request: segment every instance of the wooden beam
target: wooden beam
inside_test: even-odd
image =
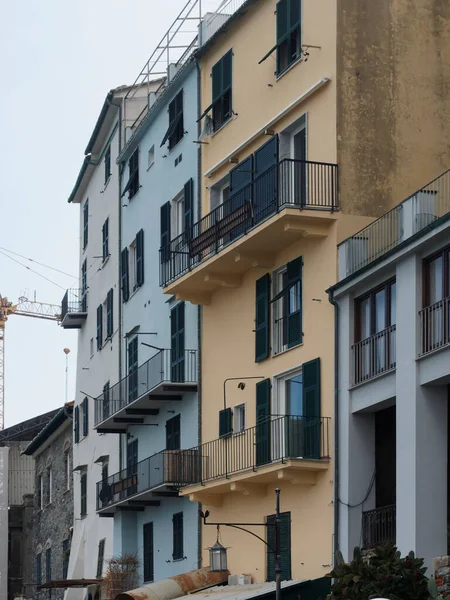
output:
[[[126,414],[135,415],[158,415],[159,413],[159,409],[151,408],[129,408],[125,410]]]

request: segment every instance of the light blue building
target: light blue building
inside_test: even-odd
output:
[[[177,486],[196,480],[197,458],[193,450],[192,456],[178,452],[199,445],[199,412],[197,391],[198,369],[198,307],[164,295],[160,285],[160,268],[168,262],[159,252],[159,248],[188,229],[197,218],[198,186],[197,182],[198,154],[197,96],[198,74],[195,60],[191,59],[180,66],[169,65],[166,77],[152,82],[147,105],[134,123],[126,122],[126,143],[118,159],[121,176],[121,265],[120,269],[122,341],[122,380],[110,387],[97,399],[95,420],[97,431],[121,434],[121,472],[105,473],[97,486],[97,513],[114,519],[114,556],[136,552],[140,566],[137,585],[158,580],[199,568],[199,524],[197,504],[178,496]],[[125,102],[133,102],[132,92]]]

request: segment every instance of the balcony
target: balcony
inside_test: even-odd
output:
[[[327,469],[329,461],[329,441],[330,419],[322,417],[272,416],[252,427],[240,432],[205,443],[198,447],[187,451],[186,461],[195,456],[198,464],[194,471],[198,478],[182,491],[183,495],[194,495],[192,499],[205,500],[204,495],[218,497],[231,491],[253,492],[264,493],[263,488],[269,483],[285,480],[295,483],[315,484],[316,473]]]
[[[369,549],[385,544],[396,544],[396,505],[391,505],[364,512],[363,513],[363,549]]]
[[[107,433],[126,433],[128,425],[138,425],[143,423],[146,416],[157,415],[161,407],[181,401],[183,393],[197,391],[198,372],[198,350],[184,350],[183,359],[173,363],[171,349],[163,349],[108,390],[95,399],[95,426],[98,432]]]
[[[80,289],[68,289],[63,298],[61,305],[61,326],[66,329],[78,329],[82,327],[87,317],[87,292]]]
[[[396,366],[396,325],[392,325],[386,329],[375,334],[357,343],[352,346],[353,378],[353,385],[358,385],[385,373],[395,370]]]
[[[101,481],[96,483],[96,506],[97,512],[111,516],[118,510],[130,510],[143,511],[146,506],[158,506],[160,502],[159,498],[166,496],[172,497],[177,495],[177,488],[194,482],[199,479],[196,470],[199,466],[196,451],[182,450],[163,450]]]
[[[425,308],[419,312],[420,328],[420,356],[426,355],[434,351],[449,345],[450,343],[450,298],[445,298],[432,305]]]
[[[338,203],[338,167],[334,164],[284,159],[257,177],[252,182],[232,195],[228,200],[206,215],[160,250],[160,282],[166,293],[176,294],[179,298],[202,304],[208,302],[210,294],[221,286],[237,287],[244,273],[254,266],[269,267],[273,265],[276,254],[304,236],[326,237],[331,223],[335,222]]]
[[[441,175],[390,211],[353,236],[344,241],[339,247],[339,280],[342,280],[363,268],[381,259],[386,255],[414,236],[424,233],[433,225],[437,225],[450,217],[450,170]]]

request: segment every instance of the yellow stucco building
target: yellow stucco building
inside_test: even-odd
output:
[[[201,436],[198,483],[184,488],[183,493],[210,511],[210,521],[260,523],[272,519],[275,503],[274,488],[281,488],[282,532],[282,577],[299,579],[320,577],[329,571],[333,561],[334,477],[334,312],[324,291],[336,280],[338,244],[408,193],[409,181],[403,176],[404,185],[396,185],[394,198],[386,181],[378,188],[379,172],[365,172],[361,189],[377,188],[376,203],[359,199],[354,187],[355,173],[362,164],[357,150],[360,133],[354,131],[352,140],[340,138],[340,129],[351,134],[350,111],[364,123],[364,108],[350,89],[342,90],[340,75],[351,69],[337,49],[350,53],[349,24],[344,22],[340,11],[345,3],[326,0],[248,0],[203,46],[198,53],[201,77],[201,171],[199,207],[200,220],[162,251],[161,277],[165,292],[201,306]],[[256,582],[274,578],[274,567],[271,555],[259,540],[239,530],[222,528],[221,538],[228,551],[230,572],[250,574]],[[442,155],[437,147],[423,169],[430,178],[441,170]],[[202,536],[204,564],[208,564],[208,549],[216,540],[215,528],[204,526]],[[254,528],[255,534],[271,537],[273,529]],[[355,41],[354,56],[369,60]],[[338,193],[340,184],[349,192],[345,198]],[[351,26],[356,27],[359,19],[353,10]],[[369,152],[377,140],[368,136]],[[344,173],[340,173],[340,155],[344,161]],[[371,80],[372,91],[376,94],[376,82]]]

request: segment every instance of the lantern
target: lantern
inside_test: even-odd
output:
[[[210,571],[212,572],[227,571],[227,550],[217,539],[216,543],[211,547],[209,548],[210,562]]]

